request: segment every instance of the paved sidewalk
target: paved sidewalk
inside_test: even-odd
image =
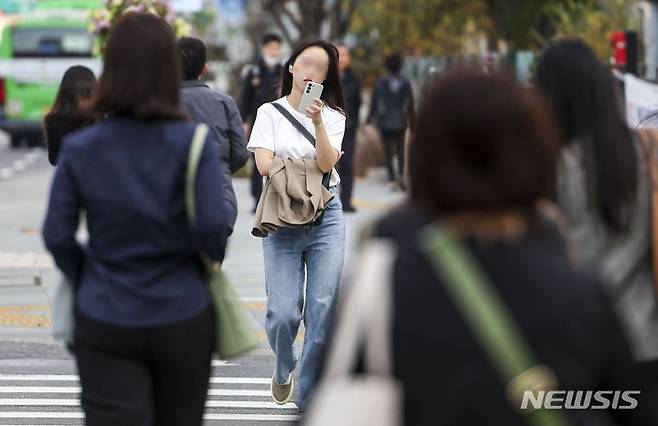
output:
[[[50,168],[42,168],[31,174],[18,177],[12,181],[6,181],[0,184],[0,194],[10,193],[30,210],[14,216],[21,219],[13,226],[1,222],[8,218],[0,213],[0,234],[3,238],[0,243],[0,339],[26,339],[42,341],[49,341],[50,313],[48,295],[58,275],[51,258],[44,250],[40,237],[40,222],[46,206],[46,195],[51,173]],[[231,239],[224,267],[237,292],[252,313],[261,339],[266,340],[263,328],[266,304],[261,239],[254,237],[250,234],[255,216],[250,212],[254,202],[249,192],[249,181],[245,179],[234,179],[234,185],[238,199],[239,213],[234,233]],[[370,178],[356,181],[354,202],[358,212],[346,214],[347,247],[346,264],[352,259],[355,242],[362,227],[402,200],[403,194],[393,190],[391,186],[375,176],[383,174],[378,169]]]

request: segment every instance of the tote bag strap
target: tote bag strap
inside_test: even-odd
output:
[[[394,249],[391,243],[374,240],[364,247],[358,269],[352,279],[353,287],[349,288],[346,299],[339,313],[325,371],[327,379],[350,376],[362,351],[365,347],[365,365],[366,373],[381,375],[392,375],[391,319],[392,313],[392,268],[394,257]]]
[[[429,225],[419,233],[420,247],[430,261],[437,275],[487,354],[502,380],[507,386],[507,397],[510,404],[514,409],[519,410],[526,391],[546,391],[555,390],[558,382],[549,366],[538,364],[533,353],[508,310],[477,262],[462,243],[445,228],[434,225]],[[561,413],[544,409],[532,410],[530,406],[526,411],[530,424],[537,426],[563,426],[567,424]]]

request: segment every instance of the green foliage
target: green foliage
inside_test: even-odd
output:
[[[637,0],[612,0],[600,1],[588,0],[582,1],[570,0],[563,4],[549,9],[550,18],[556,30],[556,37],[579,37],[593,48],[601,60],[607,61],[610,57],[612,52],[608,37],[614,31],[640,28],[640,15]]]
[[[167,21],[172,27],[177,37],[188,35],[191,31],[190,25],[182,18],[175,15],[172,8],[167,0],[104,0],[104,6],[92,12],[91,17],[92,21],[91,30],[98,36],[100,49],[103,50],[111,29],[123,14],[131,11],[151,13],[158,15]]]

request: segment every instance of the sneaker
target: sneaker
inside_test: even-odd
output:
[[[271,391],[272,397],[275,403],[279,405],[283,405],[287,403],[291,400],[293,394],[294,388],[294,381],[293,376],[291,371],[286,384],[277,384],[275,380],[275,376],[273,375],[271,387]]]

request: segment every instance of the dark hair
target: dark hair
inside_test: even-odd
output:
[[[530,214],[538,200],[551,194],[559,141],[538,95],[521,87],[512,79],[500,74],[486,75],[475,71],[463,70],[447,74],[428,84],[417,118],[416,127],[409,146],[409,168],[411,199],[438,215],[464,213],[492,213],[510,210],[517,210]]]
[[[396,53],[390,55],[385,58],[385,62],[384,63],[387,70],[392,73],[397,73],[401,70],[402,66],[402,59],[400,55]]]
[[[637,180],[637,159],[631,132],[626,123],[611,72],[599,61],[592,50],[582,41],[575,39],[567,39],[555,43],[545,50],[541,56],[537,68],[535,82],[548,99],[558,123],[565,143],[577,143],[582,146],[584,167],[590,202],[594,204],[605,224],[612,230],[623,231],[628,227],[636,196]]]
[[[207,60],[207,50],[205,44],[199,39],[191,37],[183,37],[178,40],[177,45],[181,56],[183,76],[183,80],[197,80]]]
[[[329,65],[326,79],[323,83],[324,88],[320,97],[327,106],[344,114],[345,108],[345,104],[340,76],[338,70],[338,60],[339,56],[337,48],[332,44],[323,40],[308,40],[300,43],[295,49],[288,60],[283,66],[282,71],[282,77],[281,96],[289,95],[292,89],[292,75],[289,70],[289,67],[294,64],[298,56],[307,49],[313,47],[318,47],[324,49],[329,58]]]
[[[276,42],[280,44],[282,43],[282,37],[275,33],[265,33],[261,39],[261,46],[263,46],[271,42]]]
[[[96,93],[98,86],[98,82],[92,70],[83,66],[77,65],[69,68],[63,75],[53,106],[48,115],[57,114],[68,118],[72,121],[76,121],[83,118],[84,114],[80,106],[80,101],[92,98]]]
[[[103,71],[100,81],[99,93],[94,109],[99,115],[124,116],[148,120],[164,119],[169,120],[185,119],[179,104],[179,93],[181,77],[181,62],[172,28],[161,18],[152,14],[131,12],[122,16],[110,34],[105,50]]]

